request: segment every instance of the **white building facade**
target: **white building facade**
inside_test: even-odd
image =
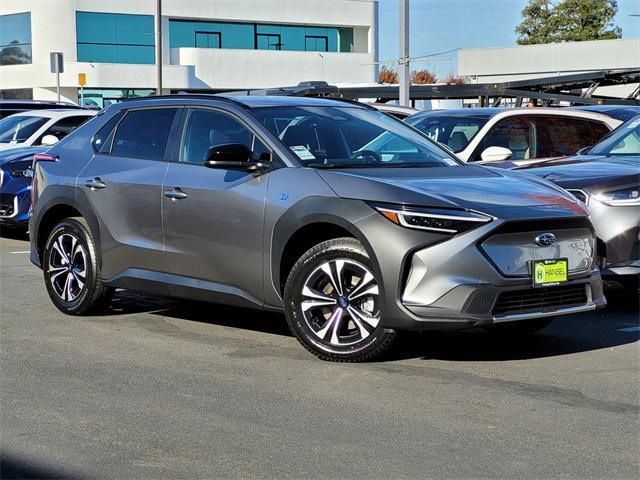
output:
[[[161,0],[162,93],[178,91],[220,91],[295,85],[302,81],[323,80],[332,83],[368,83],[376,81],[377,41],[377,0]],[[157,87],[156,43],[159,35],[156,30],[157,0],[1,0],[0,5],[0,98],[56,99],[56,76],[50,72],[49,52],[62,52],[64,56],[64,72],[61,76],[61,95],[63,100],[78,102],[80,93],[79,74],[84,73],[87,80],[82,92],[86,103],[101,107],[121,97],[153,94]]]

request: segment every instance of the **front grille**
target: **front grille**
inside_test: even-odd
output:
[[[493,309],[493,315],[524,313],[549,309],[582,305],[587,303],[587,296],[585,283],[580,285],[562,286],[541,288],[513,291],[501,293]]]

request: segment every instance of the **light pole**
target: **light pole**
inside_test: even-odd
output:
[[[399,104],[405,106],[410,106],[410,70],[409,47],[409,0],[400,0],[400,47],[399,70]]]
[[[162,19],[161,0],[157,0],[156,30],[157,34],[156,43],[157,74],[157,90],[156,95],[162,95],[162,62],[163,64],[162,55]]]

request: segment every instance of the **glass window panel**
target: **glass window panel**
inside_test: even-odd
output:
[[[13,43],[24,44],[31,44],[31,34],[30,13],[20,13],[18,14],[4,15],[0,16],[0,46],[8,45]]]
[[[198,48],[221,48],[221,34],[218,32],[201,32],[195,31],[195,46]]]
[[[353,44],[353,28],[339,28],[337,29],[339,40],[339,52],[353,52],[354,49]]]
[[[32,64],[32,48],[30,44],[25,44],[19,45],[14,45],[0,46],[0,65]]]
[[[129,111],[117,128],[111,152],[114,156],[160,160],[164,159],[170,131],[177,109],[150,109]]]
[[[77,46],[78,62],[122,63],[153,64],[155,60],[155,41],[153,16],[147,15],[113,14],[90,12],[76,12]]]
[[[271,50],[280,50],[282,45],[280,35],[268,34],[257,34],[258,49]]]
[[[328,28],[327,31],[327,39],[328,37],[327,50],[325,51],[336,52],[338,51],[338,30],[335,28]]]
[[[246,49],[255,49],[254,38],[254,28],[252,24],[242,24],[218,23],[219,29],[222,35],[222,44],[221,48]]]
[[[177,21],[172,20],[169,25],[170,43],[170,48],[189,47],[194,47],[194,36],[195,28],[193,22]]]
[[[116,14],[85,12],[76,12],[76,35],[78,43],[100,43],[117,44],[116,29]]]
[[[308,51],[318,51],[327,52],[327,37],[311,37],[307,36],[305,39],[305,49]]]
[[[150,15],[140,15],[120,14],[116,16],[116,43],[121,44],[155,46],[155,40],[154,17]]]
[[[151,46],[142,46],[116,45],[116,63],[145,64],[155,64],[155,47]]]
[[[305,28],[296,26],[283,26],[281,29],[282,50],[301,51],[305,51]]]
[[[206,154],[210,147],[232,143],[243,144],[253,151],[255,159],[268,160],[268,150],[254,136],[244,125],[229,115],[214,111],[194,109],[189,114],[186,125],[181,157],[180,161],[188,163],[201,164],[206,160]]]
[[[116,45],[106,45],[82,44],[78,43],[77,48],[78,62],[89,62],[112,63],[117,63],[116,56]]]

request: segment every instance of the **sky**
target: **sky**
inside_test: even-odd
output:
[[[515,27],[520,23],[522,9],[527,4],[527,0],[410,0],[410,58],[461,48],[478,48],[516,45]],[[379,60],[391,60],[399,57],[399,0],[379,0]],[[631,17],[632,14],[640,15],[640,0],[618,0],[618,13],[614,21],[622,28],[624,38],[640,38],[640,17]],[[436,56],[447,60],[429,61],[416,61],[412,63],[412,70],[428,69],[435,72],[440,77],[457,73],[457,59],[455,51]]]

